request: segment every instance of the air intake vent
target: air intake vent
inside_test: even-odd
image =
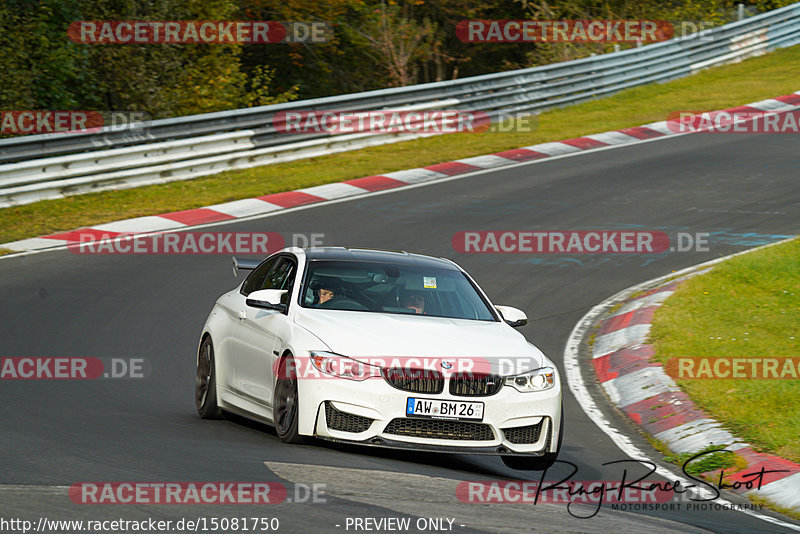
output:
[[[430,419],[397,418],[392,420],[383,433],[433,439],[480,441],[490,441],[494,439],[494,435],[489,425],[481,423],[476,423]]]
[[[506,440],[514,444],[530,444],[535,443],[539,440],[543,425],[544,419],[537,424],[533,425],[502,429],[502,430]]]
[[[371,425],[374,420],[369,418],[348,413],[337,410],[331,402],[325,402],[325,410],[328,429],[346,432],[357,433],[366,431]]]

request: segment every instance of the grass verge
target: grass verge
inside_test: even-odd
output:
[[[741,62],[704,71],[696,75],[667,83],[634,88],[610,97],[543,113],[534,132],[453,134],[392,144],[355,151],[238,171],[231,171],[203,178],[132,189],[89,194],[0,209],[0,243],[128,218],[188,209],[245,198],[422,166],[550,141],[554,141],[665,120],[671,112],[682,110],[706,110],[727,108],[758,100],[790,93],[800,89],[800,45]]]
[[[711,272],[688,280],[656,312],[650,334],[658,359],[664,364],[671,358],[713,359],[718,357],[759,359],[770,358],[798,358],[800,350],[800,238],[789,242],[733,258],[716,266]],[[781,365],[777,374],[788,378],[713,378],[677,379],[678,383],[696,403],[754,447],[800,463],[800,412],[792,408],[800,396],[800,371],[794,366],[794,373],[784,372]]]
[[[733,467],[735,472],[746,468],[747,464],[746,460],[732,452],[722,452],[726,447],[712,444],[697,452],[666,455],[663,460],[681,466],[689,475],[700,475],[710,472]],[[700,454],[704,454],[702,457],[691,460]]]
[[[749,500],[755,504],[770,508],[776,511],[794,519],[800,520],[800,513],[795,507],[794,509],[781,506],[766,498],[753,494],[749,494]]]

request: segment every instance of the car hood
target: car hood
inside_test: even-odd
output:
[[[540,367],[549,363],[540,350],[526,341],[522,335],[504,323],[450,318],[337,310],[315,310],[307,309],[296,315],[295,322],[323,341],[332,352],[350,357],[418,357],[458,359],[463,358],[474,358],[488,361],[493,371],[506,375],[513,367],[517,372]]]

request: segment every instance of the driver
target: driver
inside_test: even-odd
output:
[[[422,295],[414,294],[409,294],[405,299],[404,303],[404,307],[413,310],[415,314],[424,314],[425,303],[425,299]]]
[[[319,305],[331,300],[335,297],[335,291],[331,288],[327,286],[322,286],[316,289],[316,293],[317,301],[316,305]]]

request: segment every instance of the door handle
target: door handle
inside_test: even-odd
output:
[[[238,317],[240,321],[242,321],[246,320],[247,316],[247,312],[244,310],[240,310],[238,313]]]

